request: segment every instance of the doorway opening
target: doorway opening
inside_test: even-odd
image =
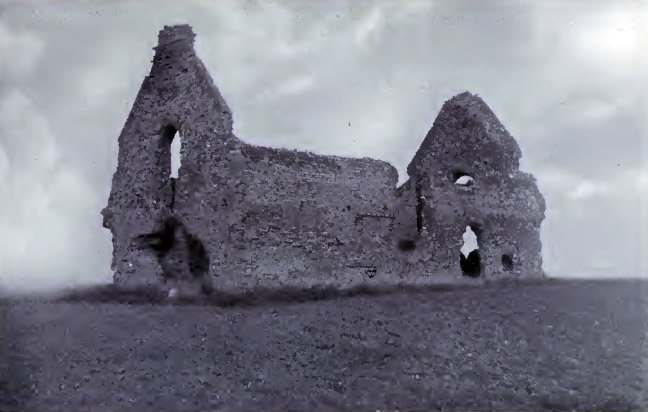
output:
[[[158,153],[157,164],[160,175],[166,180],[172,177],[177,177],[177,173],[180,165],[180,134],[177,128],[173,125],[166,125],[161,129],[159,142],[158,143]]]
[[[502,265],[505,271],[510,272],[513,270],[513,260],[510,254],[505,254],[501,256],[501,259]]]
[[[460,267],[464,276],[474,277],[475,278],[479,276],[481,272],[481,261],[478,248],[479,249],[477,236],[470,226],[466,226],[466,230],[463,234],[463,239],[464,243],[460,250]]]

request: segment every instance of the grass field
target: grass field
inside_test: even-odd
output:
[[[648,337],[648,282],[633,280],[612,281],[551,281],[515,284],[498,284],[476,288],[434,288],[371,292],[359,290],[347,297],[331,291],[307,294],[291,292],[242,297],[213,297],[208,300],[170,304],[158,296],[123,295],[109,288],[74,294],[57,301],[6,301],[0,305],[2,360],[0,371],[0,410],[106,411],[111,410],[153,411],[244,410],[436,410],[440,409],[573,410],[647,410]]]

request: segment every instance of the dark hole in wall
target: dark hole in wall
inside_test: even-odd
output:
[[[161,137],[160,142],[160,146],[169,148],[169,149],[178,130],[174,125],[167,125],[162,128],[160,134]],[[170,156],[169,161],[170,163]]]
[[[482,238],[483,229],[481,224],[476,222],[470,222],[469,225],[471,229],[475,234],[477,238],[478,242],[480,242]]]
[[[501,260],[503,267],[506,271],[512,271],[513,269],[513,261],[511,256],[507,254],[503,254],[505,255],[502,255]]]
[[[171,196],[170,207],[173,211],[174,207],[176,194],[176,178],[171,177],[170,180]]]
[[[481,267],[480,256],[478,250],[474,250],[468,254],[468,257],[464,257],[464,255],[460,253],[460,265],[463,275],[475,278],[479,276],[481,271]]]
[[[419,236],[421,232],[423,226],[422,211],[423,213],[424,201],[422,195],[422,184],[420,179],[417,179],[415,189],[417,201],[416,206],[416,215],[417,229]]]
[[[398,249],[405,252],[411,251],[415,250],[416,246],[415,241],[408,239],[404,239],[406,240],[400,240],[398,243]]]

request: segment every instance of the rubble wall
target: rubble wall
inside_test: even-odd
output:
[[[119,158],[107,207],[103,210],[104,224],[113,233],[115,283],[126,286],[147,284],[207,291],[212,290],[243,291],[258,287],[313,286],[351,287],[360,284],[425,284],[450,279],[477,281],[487,278],[540,276],[541,272],[539,228],[544,216],[544,202],[532,176],[519,171],[520,148],[481,99],[467,92],[447,101],[408,168],[409,181],[397,188],[398,173],[392,165],[378,160],[345,158],[249,145],[237,138],[232,132],[232,114],[193,48],[194,35],[189,25],[167,26],[160,32],[151,71],[144,81],[119,139]],[[479,252],[463,258],[459,251],[466,226],[472,227],[478,236]],[[181,163],[177,179],[170,178],[170,146],[174,138],[181,138]],[[455,184],[459,174],[474,177],[469,187]],[[464,259],[479,270],[467,277]]]

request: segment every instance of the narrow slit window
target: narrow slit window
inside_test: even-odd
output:
[[[178,171],[180,166],[180,157],[181,141],[180,137],[179,132],[176,131],[172,141],[170,151],[171,149],[171,170],[170,177],[177,179],[178,175]]]

